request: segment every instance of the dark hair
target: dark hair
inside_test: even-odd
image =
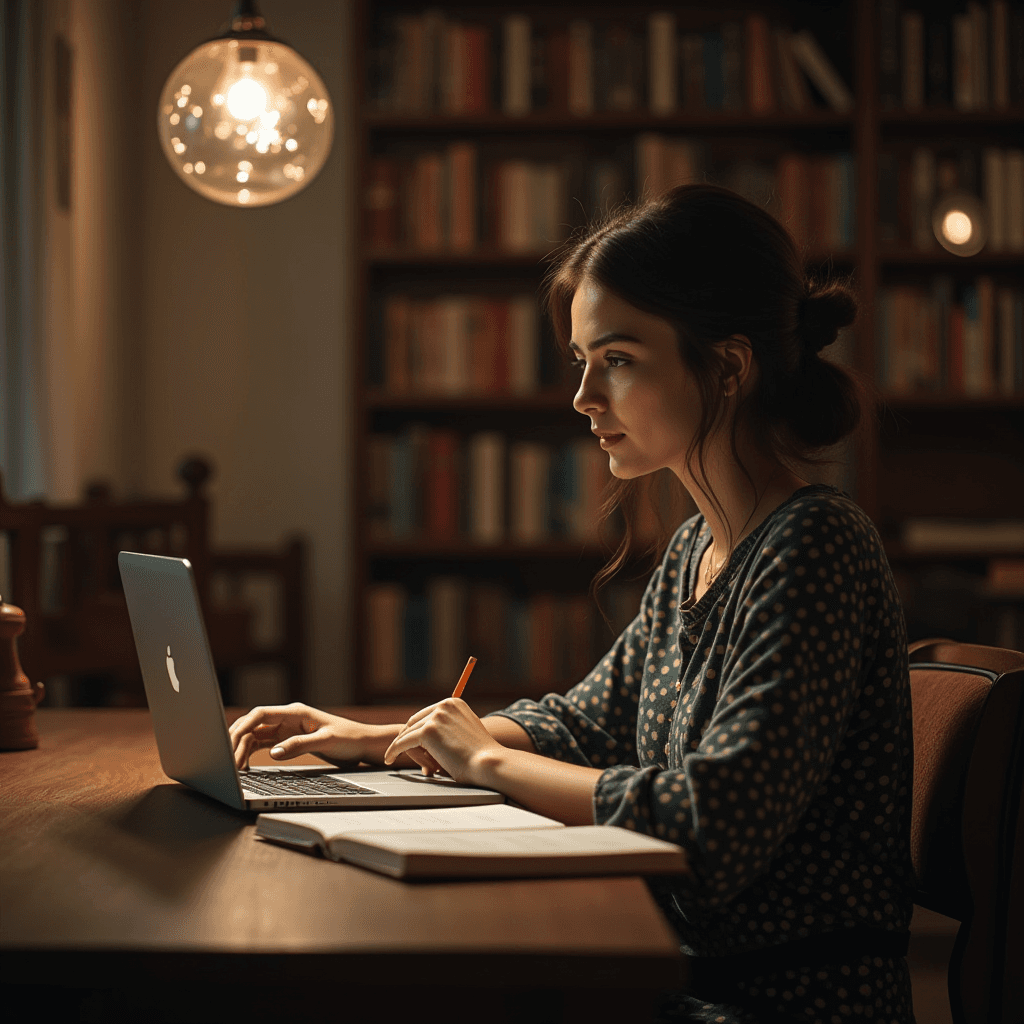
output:
[[[737,410],[731,438],[733,453],[745,473],[736,446],[736,424],[742,420],[750,427],[750,436],[782,462],[821,463],[823,451],[854,431],[861,415],[858,387],[850,373],[819,355],[856,316],[857,303],[848,281],[807,278],[798,249],[788,231],[767,211],[724,187],[697,184],[679,186],[645,203],[627,207],[569,240],[555,256],[544,282],[544,300],[560,345],[567,346],[571,336],[571,303],[583,278],[590,278],[635,307],[670,322],[676,330],[682,359],[694,378],[702,404],[701,422],[687,454],[698,486],[715,506],[721,508],[707,481],[704,458],[708,438],[726,413],[727,402],[721,384],[725,367],[715,343],[735,335],[747,336],[760,372],[758,385]],[[626,512],[626,532],[615,555],[594,580],[597,588],[618,570],[629,555],[633,539],[629,510],[638,501],[639,481],[616,481],[603,508],[605,516],[621,506]]]

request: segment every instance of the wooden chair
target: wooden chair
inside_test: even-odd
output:
[[[1024,814],[1020,805],[1024,772],[1024,653],[942,640],[926,640],[910,645],[910,664],[915,752],[912,857],[917,877],[916,904],[961,922],[948,968],[949,1004],[955,1024],[1018,1024],[1024,1020]]]
[[[211,551],[208,536],[209,507],[204,488],[212,469],[203,459],[189,459],[177,471],[187,490],[181,501],[112,501],[109,486],[91,484],[81,505],[12,504],[4,496],[0,480],[0,531],[7,537],[10,592],[2,595],[25,611],[27,626],[19,644],[22,665],[32,680],[64,676],[76,681],[75,703],[145,704],[145,699],[116,560],[121,549],[188,558],[194,570],[215,663],[230,703],[232,673],[248,665],[274,663],[284,665],[288,700],[302,699],[305,679],[304,611],[305,543],[295,538],[280,550],[245,550]],[[244,599],[243,579],[269,576],[278,587],[282,626],[268,643],[254,635],[254,607]]]

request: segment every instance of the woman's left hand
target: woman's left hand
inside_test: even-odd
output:
[[[385,764],[389,764],[404,750],[426,770],[431,760],[422,757],[423,751],[452,778],[459,782],[474,783],[481,764],[481,754],[502,751],[502,745],[493,738],[466,702],[460,698],[447,698],[419,711],[411,717],[384,754]]]

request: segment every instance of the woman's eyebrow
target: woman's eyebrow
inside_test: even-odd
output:
[[[599,348],[616,341],[622,341],[631,342],[637,344],[643,344],[638,338],[619,332],[609,332],[586,344],[586,352],[592,352]],[[578,352],[581,351],[580,346],[574,341],[570,341],[568,347]]]

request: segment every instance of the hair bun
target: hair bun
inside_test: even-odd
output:
[[[816,354],[836,341],[840,328],[853,324],[857,311],[857,301],[848,286],[838,280],[822,284],[813,281],[807,283],[807,291],[800,305],[800,332],[807,352]]]

